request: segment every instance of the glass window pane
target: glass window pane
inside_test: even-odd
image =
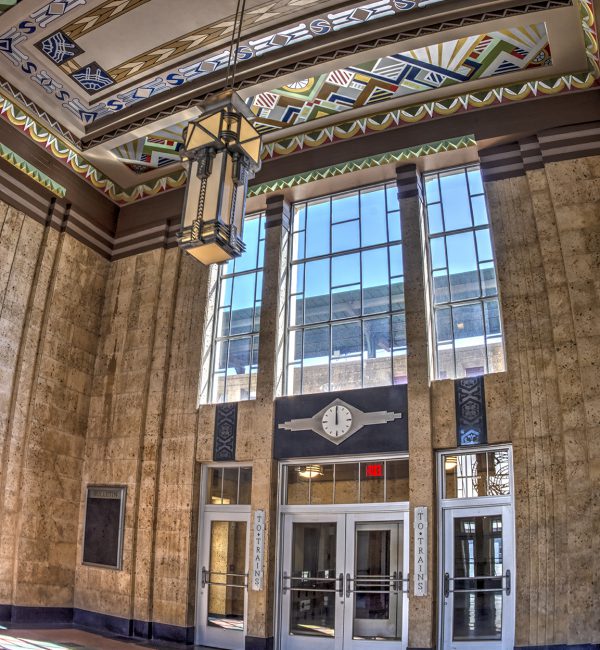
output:
[[[252,472],[252,468],[248,467],[240,467],[239,484],[239,492],[238,505],[251,505]]]
[[[390,275],[388,265],[388,248],[386,247],[362,252],[362,265],[363,287],[362,297],[363,301],[363,315],[385,312],[389,311],[390,307],[389,282]]]
[[[310,501],[311,505],[328,505],[333,504],[334,474],[333,465],[314,465],[312,474],[310,480]]]
[[[466,232],[446,237],[446,241],[451,295],[452,301],[457,301],[480,297],[479,276],[477,266],[477,260],[473,232]]]
[[[402,460],[386,461],[385,465],[386,479],[386,502],[403,502],[409,500],[409,467],[407,458]]]
[[[482,288],[483,296],[492,296],[497,295],[498,292],[495,266],[493,262],[488,262],[480,264],[480,277]]]
[[[329,199],[310,202],[307,207],[306,240],[306,257],[308,258],[328,254],[330,253],[330,203]]]
[[[227,374],[227,384],[226,401],[231,402],[248,399],[250,399],[249,388],[249,380],[251,361],[252,341],[252,337],[245,337],[240,339],[232,339],[229,343],[229,354]]]
[[[432,286],[434,302],[435,305],[446,303],[450,301],[450,292],[447,270],[439,270],[432,273],[433,279]]]
[[[330,288],[329,284],[330,276],[330,259],[324,259],[312,262],[308,262],[305,266],[305,323],[312,323],[328,321],[330,317]]]
[[[388,316],[384,318],[370,319],[364,321],[363,326],[364,356],[364,373],[363,384],[365,387],[370,386],[391,385],[391,343],[390,320]]]
[[[384,503],[384,498],[385,480],[383,463],[362,462],[360,465],[360,503]]]
[[[206,497],[206,504],[213,505],[222,505],[222,492],[223,468],[215,467],[208,468],[207,492]]]
[[[304,230],[299,232],[293,233],[292,240],[292,259],[294,260],[303,259],[305,256],[305,243],[306,235]]]
[[[335,287],[356,284],[360,284],[360,257],[359,253],[348,254],[332,258],[331,262],[332,286]]]
[[[385,206],[385,197],[383,189],[379,188],[362,191],[360,196],[361,210],[361,224],[362,246],[364,247],[386,243],[388,239],[387,232],[387,218]]]
[[[406,329],[405,314],[401,313],[393,316],[392,321],[393,363],[393,385],[407,384],[407,359],[406,336]]]
[[[243,229],[243,240],[246,246],[246,250],[240,257],[235,259],[235,266],[234,271],[237,273],[257,268],[258,254],[258,245],[260,234],[260,225],[261,219],[257,217],[245,219]]]
[[[387,184],[386,189],[387,208],[388,212],[399,211],[400,207],[399,205],[398,190],[396,182]]]
[[[344,390],[362,387],[362,371],[361,364],[362,356],[361,323],[357,321],[332,325],[332,349],[331,372],[331,390]]]
[[[431,259],[432,269],[434,270],[447,268],[445,244],[445,238],[443,237],[432,238],[430,242]]]
[[[444,457],[445,488],[444,493],[445,498],[469,498],[487,496],[500,496],[510,494],[510,472],[508,450],[498,450],[489,452],[453,454]]]
[[[489,229],[486,228],[481,230],[476,231],[476,237],[478,257],[479,261],[488,261],[493,260],[493,255],[490,234]]]
[[[309,480],[300,476],[297,467],[287,467],[287,498],[286,503],[289,505],[309,505]]]
[[[358,220],[359,216],[359,205],[358,192],[353,192],[349,194],[339,195],[332,198],[332,223],[338,223],[343,221]]]
[[[359,493],[359,463],[341,463],[335,465],[335,504],[358,503]]]
[[[359,248],[360,244],[359,221],[355,220],[332,225],[332,252],[334,253]]]
[[[468,228],[472,226],[470,202],[466,174],[463,172],[458,173],[454,172],[439,175],[441,190],[442,200],[444,207],[444,213],[445,227],[446,231]]]
[[[473,217],[475,226],[487,225],[489,221],[486,202],[484,196],[477,196],[472,198]]]
[[[223,469],[223,498],[222,505],[236,505],[237,503],[238,481],[239,467],[227,467]]]
[[[402,239],[401,228],[401,221],[400,212],[395,211],[388,213],[388,223],[389,241],[399,241]]]
[[[428,223],[429,232],[432,234],[437,234],[443,232],[444,228],[443,224],[441,204],[437,203],[427,207]]]
[[[304,393],[325,392],[329,390],[330,335],[329,326],[311,328],[304,331],[303,376],[303,387],[302,389]]]
[[[468,178],[469,188],[471,195],[479,194],[483,194],[484,192],[483,184],[480,169],[476,168],[472,168],[467,171]]]
[[[303,203],[294,205],[293,224],[293,232],[304,230],[306,226],[306,204]]]
[[[440,201],[440,197],[438,180],[437,175],[433,175],[426,178],[425,183],[425,189],[427,201],[429,203],[435,203]]]
[[[235,276],[234,280],[232,304],[230,335],[246,333],[253,331],[254,301],[256,276],[255,272],[239,276]]]
[[[484,334],[483,311],[481,302],[469,305],[457,306],[453,308],[453,319],[455,342],[456,376],[461,377],[476,376],[484,373],[487,365]]]

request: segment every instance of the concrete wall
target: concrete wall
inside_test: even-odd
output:
[[[69,606],[120,617],[181,627],[193,626],[198,525],[199,472],[202,463],[212,460],[215,407],[197,406],[202,358],[202,335],[209,298],[209,272],[177,249],[150,251],[109,264],[73,240],[5,208],[0,211],[0,407],[2,542],[0,553],[0,603]],[[513,442],[515,463],[517,548],[517,646],[600,642],[598,599],[600,561],[594,541],[600,538],[600,354],[600,157],[591,157],[565,162],[554,162],[516,177],[486,182],[496,248],[506,340],[507,373],[486,376],[489,443]],[[237,460],[254,463],[252,507],[268,511],[265,591],[249,593],[249,635],[263,638],[272,635],[276,463],[272,461],[273,398],[281,389],[281,365],[275,352],[281,348],[285,238],[280,226],[267,229],[266,267],[276,271],[265,275],[257,400],[239,404]],[[445,380],[428,383],[424,303],[410,314],[408,365],[412,463],[410,492],[413,505],[435,505],[434,450],[456,447],[453,382]],[[113,571],[80,565],[85,486],[91,483],[114,483],[128,486],[123,571]],[[437,604],[435,553],[430,560],[432,598],[411,606],[412,645],[434,647]],[[420,256],[405,254],[406,276],[418,283]],[[419,250],[417,227],[407,221],[404,246]],[[431,542],[436,539],[435,518],[431,517]],[[404,205],[418,215],[419,201]]]
[[[86,429],[108,262],[70,236],[45,226],[4,204],[0,206],[0,605],[72,607],[77,559],[77,533]]]

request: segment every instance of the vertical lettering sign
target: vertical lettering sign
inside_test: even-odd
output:
[[[261,591],[263,588],[263,568],[265,527],[265,510],[256,510],[254,514],[253,556],[252,561],[251,587],[253,591]]]
[[[428,518],[427,507],[415,507],[414,514],[414,595],[418,597],[427,596],[428,592]]]

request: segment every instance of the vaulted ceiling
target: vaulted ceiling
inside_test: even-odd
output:
[[[329,0],[247,0],[243,35],[238,54],[238,90],[256,115],[255,124],[264,135],[264,159],[269,160],[313,147],[435,117],[554,94],[580,91],[598,84],[599,69],[594,0],[364,0],[357,2]],[[183,127],[200,112],[200,103],[222,88],[233,24],[236,0],[0,0],[0,115],[119,204],[181,186],[186,181],[177,157]]]

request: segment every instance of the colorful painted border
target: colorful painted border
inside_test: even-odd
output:
[[[0,142],[0,157],[39,184],[59,198],[63,198],[66,194],[66,188],[39,170],[11,149]]]
[[[588,72],[470,93],[443,100],[420,104],[347,122],[286,138],[264,145],[263,158],[265,160],[369,133],[438,117],[449,116],[460,112],[529,99],[533,97],[585,90],[599,84],[600,71],[597,34],[592,0],[579,0],[589,68]],[[24,133],[117,204],[124,205],[184,186],[186,181],[185,171],[180,171],[152,181],[138,185],[129,190],[124,190],[84,159],[79,152],[51,133],[0,92],[0,116]]]
[[[331,166],[305,172],[250,187],[248,192],[249,198],[263,194],[278,191],[304,184],[366,169],[395,163],[406,162],[424,156],[476,146],[475,136],[473,134],[403,149],[374,156],[366,157]]]

